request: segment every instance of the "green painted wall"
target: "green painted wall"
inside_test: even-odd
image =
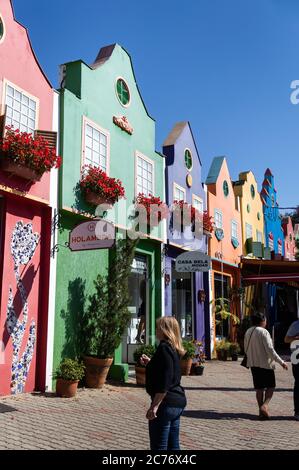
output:
[[[148,114],[137,87],[130,58],[125,50],[116,45],[110,58],[98,68],[92,69],[80,60],[65,65],[64,87],[61,91],[60,112],[60,152],[63,158],[63,163],[60,175],[59,196],[62,215],[58,241],[62,246],[69,239],[69,232],[81,219],[68,209],[93,213],[94,209],[87,205],[82,198],[77,186],[80,179],[82,159],[82,142],[83,116],[110,132],[110,162],[109,175],[121,179],[126,191],[126,202],[131,205],[135,196],[135,152],[139,151],[154,162],[155,180],[155,195],[163,199],[164,189],[164,166],[163,157],[155,151],[155,122]],[[80,340],[77,334],[77,326],[83,308],[87,306],[87,298],[93,291],[93,281],[99,273],[104,273],[108,265],[108,250],[72,252],[62,247],[58,253],[56,303],[55,339],[54,348],[54,368],[64,356],[76,356],[76,346]],[[148,239],[139,241],[138,251],[149,256],[151,268],[150,290],[151,294],[151,313],[150,328],[151,342],[154,342],[155,319],[161,315],[161,243]],[[130,105],[126,108],[121,105],[117,97],[115,88],[116,80],[120,76],[124,78],[130,89],[131,98]],[[134,131],[133,135],[129,135],[113,123],[113,116],[126,116]],[[152,236],[161,238],[162,234],[161,226],[152,230]],[[119,368],[115,375],[125,379],[127,372],[125,368]],[[126,217],[126,212],[122,211],[123,219],[118,222],[128,227],[131,223]],[[109,212],[108,217],[116,222],[113,214]],[[116,364],[121,356],[120,352],[115,358]]]
[[[88,295],[94,291],[93,282],[98,274],[104,274],[108,265],[108,250],[87,251],[77,252],[70,252],[68,248],[61,246],[58,253],[57,266],[56,312],[55,323],[54,368],[59,364],[61,357],[75,357],[79,349],[80,339],[78,335],[78,326],[83,309],[88,305],[87,301]],[[62,245],[69,240],[69,232],[80,219],[71,214],[63,213],[60,220],[59,243]]]

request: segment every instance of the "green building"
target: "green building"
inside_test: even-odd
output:
[[[139,193],[152,194],[164,200],[164,157],[155,150],[155,122],[148,113],[137,85],[130,56],[121,46],[115,44],[101,49],[94,63],[89,66],[81,60],[64,64],[61,68],[60,131],[60,152],[63,158],[63,165],[60,173],[59,196],[60,201],[58,239],[56,294],[56,314],[54,332],[54,354],[53,367],[55,368],[63,357],[72,357],[77,354],[80,316],[88,303],[88,297],[94,290],[93,282],[99,274],[105,274],[109,261],[109,248],[86,251],[72,251],[63,246],[69,241],[70,232],[77,224],[94,216],[95,208],[86,202],[78,187],[84,164],[98,165],[110,176],[120,179],[125,189],[125,199],[118,202],[106,217],[114,223],[118,233],[123,234],[125,229],[130,228],[132,221],[128,209]],[[141,302],[145,307],[146,326],[144,341],[154,343],[155,319],[162,315],[161,253],[164,227],[161,223],[141,239],[138,244],[129,281],[131,300],[130,310],[132,314],[131,323],[124,333],[122,344],[115,354],[114,364],[110,373],[113,377],[126,380],[128,372],[128,364],[133,362],[133,353],[137,345],[138,325]]]

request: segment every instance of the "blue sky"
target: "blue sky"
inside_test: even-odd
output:
[[[15,13],[18,20],[28,27],[33,46],[41,64],[54,86],[58,84],[58,64],[80,58],[89,63],[93,61],[100,47],[117,41],[131,54],[138,83],[149,112],[156,120],[156,147],[158,151],[175,121],[189,120],[201,155],[204,179],[207,175],[213,156],[227,155],[232,178],[236,179],[239,172],[251,169],[255,174],[261,187],[265,168],[270,167],[274,174],[279,203],[282,207],[299,205],[299,104],[295,106],[290,101],[290,83],[299,78],[298,44],[299,40],[299,2],[295,0],[166,0],[137,0],[121,1],[83,0],[14,0]]]

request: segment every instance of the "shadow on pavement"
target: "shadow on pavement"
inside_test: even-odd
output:
[[[230,387],[192,387],[184,386],[185,391],[186,390],[193,390],[212,391],[227,391],[238,392],[243,391],[250,392],[254,392],[254,390],[251,386],[251,388]],[[293,388],[277,388],[276,387],[275,392],[293,392]]]
[[[252,420],[256,421],[260,418],[256,415],[248,413],[237,413],[229,412],[223,413],[211,410],[188,410],[183,412],[183,417],[200,419],[223,420],[237,420],[241,419],[246,420]],[[293,416],[272,416],[268,421],[285,421],[294,420]]]
[[[18,411],[17,409],[7,405],[0,403],[0,414],[2,413],[6,413],[11,412]]]

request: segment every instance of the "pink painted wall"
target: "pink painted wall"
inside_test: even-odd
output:
[[[28,37],[27,30],[14,19],[13,12],[10,0],[1,0],[0,5],[0,14],[4,23],[5,33],[4,39],[0,43],[0,104],[1,114],[3,114],[4,100],[4,79],[8,80],[28,93],[39,99],[39,115],[37,123],[37,128],[41,130],[52,130],[53,102],[53,90],[42,71],[36,59]],[[26,186],[20,179],[16,179],[8,178],[4,172],[0,171],[0,184],[23,190],[30,194],[49,201],[50,173],[45,173],[41,180],[30,187]]]
[[[240,257],[242,254],[242,241],[241,218],[239,210],[236,210],[235,205],[235,196],[226,160],[224,158],[216,183],[207,185],[208,191],[208,207],[209,215],[214,218],[214,211],[217,209],[222,211],[224,236],[223,241],[218,241],[214,232],[212,235],[209,246],[209,253],[212,258],[216,258],[215,254],[222,251],[223,261],[234,264],[238,264],[240,261]],[[231,223],[232,219],[236,221],[238,225],[238,234],[239,246],[235,249],[231,242]],[[227,197],[224,196],[223,188],[223,184],[225,180],[228,182],[229,193]]]
[[[282,221],[282,226],[284,234],[285,252],[285,258],[293,261],[295,258],[296,247],[295,240],[295,234],[292,222],[291,217],[288,217]]]

